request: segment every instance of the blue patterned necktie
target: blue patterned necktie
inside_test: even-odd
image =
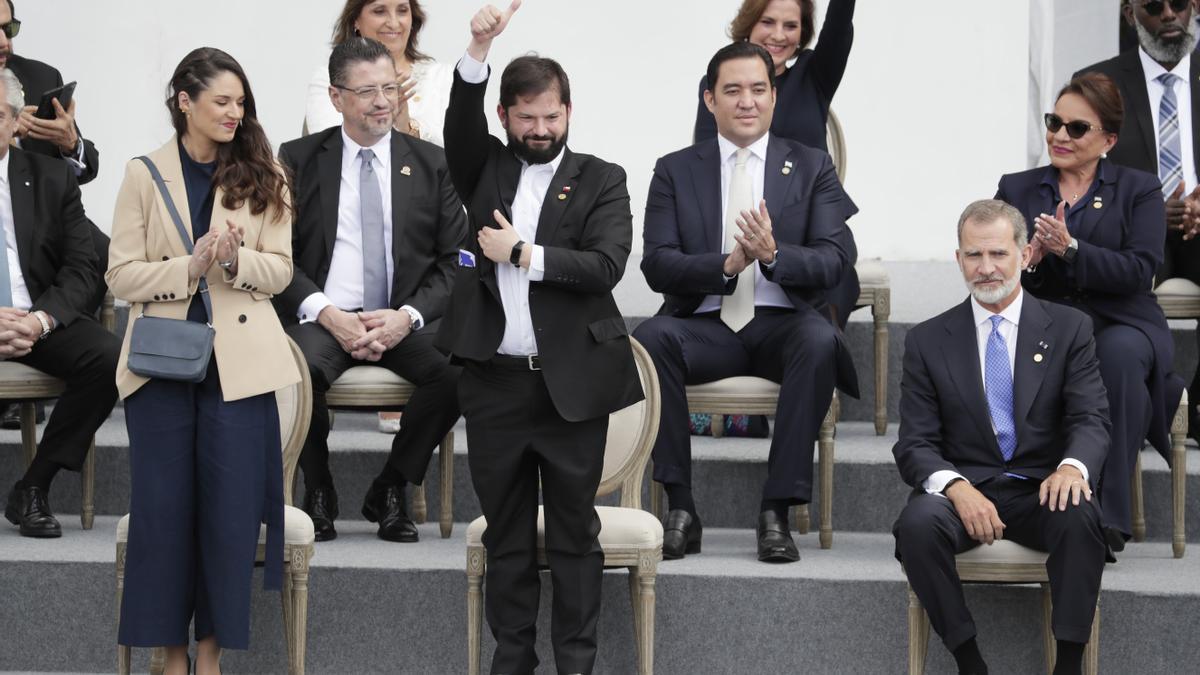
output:
[[[1183,179],[1179,121],[1177,102],[1174,85],[1181,78],[1171,73],[1164,73],[1155,79],[1165,87],[1159,109],[1158,129],[1159,133],[1159,173],[1164,199],[1172,195]]]
[[[994,315],[989,318],[993,326],[988,337],[985,353],[985,390],[991,418],[999,447],[1006,463],[1011,461],[1017,447],[1013,409],[1013,385],[1006,342],[998,330],[1000,324],[1004,319],[998,315]]]
[[[363,309],[367,312],[389,307],[389,293],[386,268],[386,249],[384,241],[384,219],[381,190],[372,163],[375,155],[371,149],[361,149],[360,154],[362,161],[360,171],[360,199],[363,266]]]

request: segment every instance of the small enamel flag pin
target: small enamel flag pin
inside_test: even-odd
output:
[[[1102,198],[1098,195],[1094,197],[1093,206],[1094,209],[1099,209],[1103,207]]]
[[[562,188],[562,192],[558,196],[559,201],[566,200],[571,188],[569,185]]]
[[[790,174],[793,166],[793,163],[789,160],[785,160],[784,165],[781,172],[784,176]]]
[[[1048,349],[1049,345],[1044,341],[1038,341],[1038,346],[1043,349]]]
[[[474,268],[476,265],[475,257],[471,252],[461,249],[458,252],[458,260],[459,266],[463,267]]]
[[[410,176],[412,171],[411,172],[411,167],[407,165],[406,165],[401,168],[401,169],[400,173],[405,176]]]

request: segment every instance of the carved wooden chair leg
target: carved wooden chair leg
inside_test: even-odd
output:
[[[37,445],[36,410],[35,403],[30,401],[20,402],[20,427],[25,466],[28,467],[32,462],[36,453]]]
[[[1185,515],[1186,471],[1186,458],[1185,443],[1188,427],[1188,405],[1185,392],[1183,401],[1178,408],[1171,429],[1171,463],[1173,526],[1172,544],[1174,558],[1184,557],[1186,546]]]
[[[95,439],[93,438],[86,456],[81,474],[81,525],[84,530],[91,530],[94,524],[95,508],[94,491],[96,452]]]
[[[309,566],[309,562],[314,551],[312,545],[301,548],[293,548],[289,563],[289,573],[291,577],[291,621],[289,647],[289,675],[303,675],[305,671]]]
[[[149,668],[150,675],[161,675],[165,672],[166,658],[166,648],[158,647],[151,650],[151,658]]]
[[[1085,675],[1098,675],[1100,627],[1100,605],[1098,600],[1093,620],[1091,632],[1087,646],[1085,647],[1084,664],[1084,671]]]
[[[427,518],[427,507],[425,489],[424,484],[413,486],[411,501],[412,501],[412,516],[415,523],[422,524],[426,522]]]
[[[874,326],[875,392],[875,433],[881,436],[886,434],[888,418],[887,413],[888,357],[888,324],[890,312],[890,289],[884,289],[876,292],[872,311]]]
[[[839,403],[835,396],[820,430],[818,446],[819,455],[818,466],[820,474],[819,494],[819,541],[822,549],[829,549],[832,544],[832,500],[834,456],[834,435],[838,413]]]
[[[798,535],[806,535],[810,532],[811,522],[810,508],[808,504],[799,504],[794,507],[795,528]]]
[[[1132,480],[1132,537],[1135,542],[1141,542],[1145,540],[1146,530],[1144,511],[1144,500],[1142,470],[1141,452],[1138,452]]]
[[[289,671],[290,669],[292,656],[294,652],[294,632],[295,618],[293,610],[294,602],[294,587],[290,562],[292,551],[285,548],[285,562],[283,572],[281,595],[281,604],[285,637],[285,643],[289,660]]]
[[[1047,674],[1052,675],[1056,658],[1056,643],[1052,633],[1052,598],[1049,583],[1041,583],[1043,618],[1042,636],[1044,660]]]
[[[638,654],[638,675],[654,675],[654,649],[656,594],[656,572],[661,552],[642,554],[636,578],[637,589],[634,598],[637,620],[635,625]],[[631,587],[634,583],[635,576],[631,573],[630,579]]]
[[[116,593],[115,612],[119,629],[120,611],[123,595],[126,548],[126,543],[118,543],[116,547]],[[118,644],[117,653],[117,675],[129,675],[131,668],[131,647]]]
[[[439,448],[440,471],[440,497],[439,524],[441,537],[445,539],[451,536],[453,525],[453,494],[454,472],[454,432],[450,431],[446,436]]]
[[[909,660],[908,669],[909,675],[923,675],[925,667],[930,625],[927,616],[916,595],[909,585],[908,590],[908,625],[909,647]]]
[[[468,641],[468,675],[479,675],[481,666],[481,644],[483,605],[482,586],[486,563],[486,554],[483,547],[469,547],[467,555],[467,619]]]
[[[631,609],[635,647],[635,654],[637,655],[639,672],[641,672],[641,655],[643,635],[643,618],[641,614],[641,608],[638,567],[637,565],[628,567],[628,583],[630,595]]]

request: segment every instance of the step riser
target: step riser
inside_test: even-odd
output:
[[[656,670],[659,675],[764,672],[844,673],[904,672],[906,660],[906,593],[902,581],[851,582],[666,575],[657,579]],[[312,575],[307,667],[310,673],[378,672],[437,675],[466,672],[466,622],[465,577],[461,571],[394,571],[317,568]],[[111,672],[115,665],[115,585],[112,564],[0,564],[0,583],[11,600],[0,604],[0,626],[5,626],[5,648],[0,651],[0,670]],[[1200,613],[1200,598],[1177,598],[1108,591],[1101,598],[1101,672],[1178,673],[1200,660],[1200,645],[1193,639],[1190,618]],[[970,586],[966,595],[975,615],[981,647],[994,672],[1041,672],[1040,593],[1037,589]],[[635,672],[628,589],[624,571],[605,575],[597,673],[626,675]],[[226,672],[286,672],[286,662],[278,597],[258,591],[255,598],[251,651],[226,653]],[[540,674],[552,672],[549,639],[549,576],[544,574],[539,633]],[[953,662],[935,636],[930,641],[927,673],[953,673]],[[145,671],[149,651],[135,650],[134,669]],[[494,644],[485,626],[484,673]],[[47,643],[47,626],[58,636],[72,636]]]
[[[888,532],[910,494],[893,464],[835,463],[833,524],[835,531]],[[758,513],[762,484],[766,475],[766,463],[707,459],[694,462],[693,483],[699,512],[705,527],[753,528]],[[380,452],[336,452],[331,455],[332,469],[339,492],[341,519],[360,519],[361,499],[385,458]],[[97,454],[96,515],[122,515],[127,512],[129,492],[127,450],[101,447]],[[1147,540],[1168,541],[1172,533],[1171,487],[1169,474],[1158,471],[1144,473]],[[470,470],[464,454],[455,457],[454,515],[457,522],[466,523],[480,515],[480,507],[470,480]],[[52,492],[52,505],[68,532],[78,527],[79,481],[76,475],[64,473],[56,480]],[[1186,517],[1187,541],[1200,542],[1200,475],[1188,475]],[[20,454],[16,446],[0,445],[0,475],[5,497],[13,482],[21,475]],[[428,519],[437,520],[440,501],[440,468],[435,456],[426,481]],[[643,505],[649,507],[649,492],[643,491]],[[303,486],[297,489],[297,503],[303,498]],[[815,531],[817,514],[815,505],[812,514]],[[819,497],[814,488],[814,505]],[[616,503],[615,498],[603,503]]]

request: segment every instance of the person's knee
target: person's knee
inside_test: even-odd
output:
[[[1153,348],[1148,339],[1140,330],[1127,326],[1110,326],[1096,335],[1096,351],[1102,373],[1117,375],[1134,374],[1142,377],[1152,361]]]
[[[832,364],[836,356],[838,348],[838,340],[835,327],[823,320],[798,322],[784,343],[785,357],[791,359],[803,356],[819,362],[827,362]]]
[[[935,540],[939,522],[945,516],[945,505],[937,502],[943,498],[933,495],[922,495],[910,500],[902,511],[895,525],[895,534],[902,550],[924,548]]]
[[[668,317],[652,317],[640,323],[633,331],[632,336],[645,347],[652,356],[669,353],[672,347],[678,343],[675,333],[671,328],[672,320]]]

